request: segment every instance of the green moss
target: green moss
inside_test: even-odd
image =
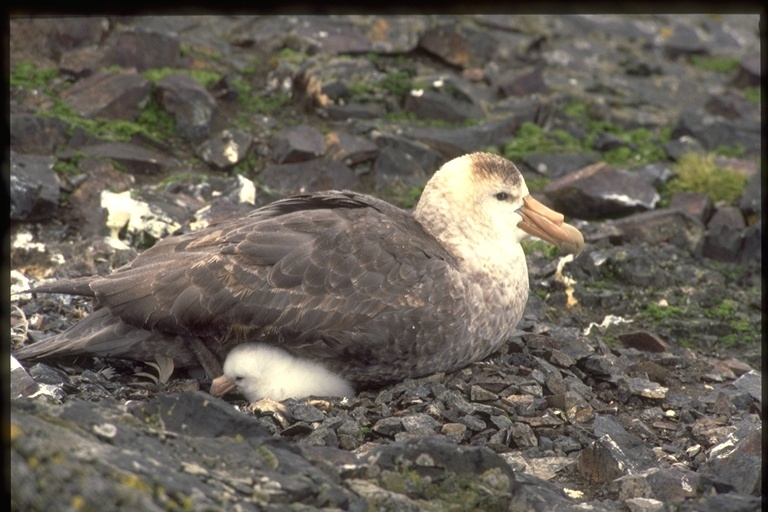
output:
[[[291,100],[289,95],[284,93],[273,93],[275,94],[261,95],[253,95],[241,97],[241,103],[246,110],[253,113],[269,114],[289,104]]]
[[[742,156],[746,152],[746,148],[742,145],[737,143],[735,146],[729,146],[721,145],[715,148],[714,152],[718,155],[736,158]]]
[[[696,67],[703,70],[721,73],[729,73],[736,70],[739,65],[739,61],[737,58],[729,57],[706,55],[692,55],[690,58],[690,63]]]
[[[761,104],[761,87],[746,87],[744,90],[745,99],[750,102],[759,105]]]
[[[213,85],[221,79],[221,73],[208,69],[195,69],[191,70],[187,69],[163,68],[145,70],[142,74],[146,79],[155,84],[168,76],[176,74],[185,74],[189,76],[194,80],[204,87],[207,88]]]
[[[704,193],[708,194],[713,202],[724,201],[729,203],[737,199],[743,192],[747,182],[747,177],[739,173],[716,166],[714,154],[699,154],[691,153],[682,156],[673,169],[676,176],[665,185],[665,192],[669,194],[680,191]]]
[[[72,159],[68,160],[63,160],[57,159],[54,164],[54,169],[59,176],[74,176],[82,174],[82,170],[78,167],[77,163],[82,156],[81,152],[76,154]]]
[[[552,260],[556,259],[560,253],[556,247],[540,239],[530,239],[521,241],[521,245],[525,254],[531,254],[537,252],[543,253],[547,259]]]
[[[539,153],[574,152],[581,152],[583,148],[582,144],[574,137],[562,130],[556,130],[549,132],[545,132],[543,128],[532,122],[524,122],[518,129],[513,139],[503,146],[502,152],[503,156],[514,161],[530,154]]]
[[[59,71],[55,68],[40,68],[32,61],[24,60],[18,62],[12,67],[10,77],[10,85],[13,87],[19,87],[33,89],[46,88],[51,80],[59,76]]]
[[[673,306],[668,306],[664,307],[654,302],[649,302],[646,307],[646,309],[642,312],[642,316],[655,322],[659,322],[669,318],[680,318],[684,316],[684,312],[681,308]]]

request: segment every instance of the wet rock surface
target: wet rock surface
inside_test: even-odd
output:
[[[168,376],[159,365],[88,357],[32,363],[11,358],[10,445],[12,509],[189,510],[682,510],[749,511],[762,509],[762,311],[759,107],[750,98],[760,80],[756,16],[234,16],[11,18],[11,342],[11,349],[63,330],[93,310],[84,298],[23,293],[41,280],[110,273],[164,236],[205,226],[296,192],[351,187],[411,207],[422,185],[442,162],[469,151],[495,150],[516,161],[537,198],[562,210],[585,234],[586,250],[572,262],[537,243],[526,245],[532,293],[517,333],[495,354],[452,375],[437,374],[340,399],[317,398],[250,404],[235,396],[228,402],[209,396],[202,375],[178,371]],[[718,157],[718,166],[744,177],[746,187],[732,200],[712,200],[707,191],[666,190],[685,154],[724,150],[739,154]],[[555,136],[539,138],[520,150],[537,125]],[[652,148],[638,127],[658,135]]]

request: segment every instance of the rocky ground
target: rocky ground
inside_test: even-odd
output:
[[[83,358],[35,363],[11,361],[10,444],[12,510],[452,510],[760,511],[762,498],[760,66],[758,16],[497,16],[171,17],[10,19],[11,349],[63,330],[91,311],[88,300],[24,294],[29,285],[47,279],[109,273],[169,233],[193,229],[299,191],[350,187],[411,207],[428,176],[447,159],[475,150],[497,151],[518,163],[536,197],[560,210],[586,235],[586,251],[572,262],[539,243],[527,244],[532,292],[519,333],[492,357],[452,375],[437,375],[359,394],[348,400],[311,399],[250,407],[235,397],[229,403],[209,396],[197,375],[119,360]]]

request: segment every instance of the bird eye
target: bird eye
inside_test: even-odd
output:
[[[509,194],[506,192],[497,192],[494,197],[498,200],[501,201],[505,201],[509,199]]]

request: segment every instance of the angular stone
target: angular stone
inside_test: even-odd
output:
[[[739,207],[748,219],[748,225],[755,224],[759,219],[762,207],[762,173],[756,172],[751,175],[743,193],[739,201]]]
[[[564,214],[586,219],[598,218],[608,215],[620,215],[652,209],[659,199],[659,195],[653,187],[635,173],[624,170],[618,170],[604,163],[600,162],[560,178],[547,185],[544,190],[545,195],[552,201],[557,209]]]
[[[619,340],[627,347],[647,352],[664,352],[668,350],[668,344],[658,336],[652,333],[644,331],[637,331],[639,332],[627,333],[623,333],[618,335]]]
[[[356,175],[349,167],[340,162],[329,161],[324,159],[316,159],[307,161],[288,164],[270,165],[261,172],[261,177],[266,185],[281,195],[286,196],[303,193],[326,190],[335,190],[354,189],[358,182]]]
[[[739,492],[746,494],[761,494],[762,482],[762,426],[758,423],[745,425],[731,434],[724,440],[710,449],[706,461],[699,469],[700,473],[731,485]]]
[[[208,139],[198,147],[197,154],[207,163],[217,168],[222,169],[230,168],[247,158],[253,139],[250,134],[236,130],[223,130],[217,135]]]
[[[308,49],[313,52],[321,51],[331,53],[365,53],[371,51],[372,46],[368,39],[362,34],[352,24],[345,20],[339,20],[318,16],[304,16],[295,31],[295,35],[307,45]]]
[[[210,130],[210,124],[217,108],[216,101],[205,88],[187,74],[180,73],[167,76],[156,84],[157,97],[162,107],[173,116],[177,129],[185,139],[192,140],[207,136]]]
[[[518,97],[526,96],[532,94],[543,94],[549,91],[543,76],[543,67],[539,66],[531,70],[524,72],[517,71],[503,76],[499,79],[498,86],[500,92],[503,97],[513,96]]]
[[[582,168],[594,164],[597,160],[596,154],[582,153],[552,153],[540,154],[534,153],[522,157],[520,162],[534,171],[545,176],[553,178],[558,178]]]
[[[387,418],[383,418],[379,420],[373,425],[372,430],[377,433],[385,436],[394,437],[395,434],[404,430],[402,419],[398,417],[391,417]]]
[[[707,48],[698,37],[695,31],[689,26],[685,24],[676,24],[673,28],[672,35],[666,41],[664,45],[665,54],[671,59],[675,59],[680,56],[686,56],[696,54],[702,54],[707,52]]]
[[[462,68],[481,67],[492,58],[496,43],[488,32],[478,30],[463,24],[440,24],[426,30],[418,44],[421,48],[450,64]]]
[[[718,207],[707,224],[708,231],[702,251],[703,256],[720,261],[733,262],[738,260],[744,244],[744,235],[745,221],[740,209],[735,207],[726,205]]]
[[[11,220],[27,221],[38,221],[54,217],[58,208],[60,193],[60,180],[53,167],[55,162],[52,157],[20,154],[12,151],[10,158],[10,216]]]
[[[79,229],[84,238],[108,236],[110,232],[107,226],[107,212],[101,205],[101,194],[105,189],[114,192],[122,192],[128,190],[135,180],[132,175],[117,170],[109,160],[90,157],[79,158],[78,166],[87,177],[69,196],[67,202],[75,217],[80,220]]]
[[[39,391],[39,386],[19,363],[15,357],[11,356],[10,365],[10,397],[11,399],[31,396]]]
[[[708,194],[688,192],[676,192],[673,196],[670,203],[670,208],[678,208],[683,210],[691,217],[704,223],[708,222],[714,210],[712,202]]]
[[[441,426],[441,423],[429,415],[424,413],[414,413],[401,417],[401,423],[404,429],[408,432],[426,433],[427,434],[436,432],[436,429]]]
[[[125,68],[135,68],[139,73],[149,69],[172,68],[178,68],[180,64],[180,42],[178,38],[170,34],[139,30],[127,31],[119,33],[113,44],[107,49],[102,62],[102,66],[119,66]]]
[[[381,149],[390,148],[396,153],[401,153],[408,154],[424,173],[428,176],[438,169],[443,160],[442,156],[427,145],[407,137],[402,137],[391,134],[374,134],[375,142]]]
[[[340,121],[345,121],[349,119],[376,119],[382,117],[385,113],[385,107],[377,103],[348,103],[343,105],[329,104],[325,108],[328,116],[331,120]]]
[[[367,38],[371,45],[371,51],[378,53],[393,54],[391,53],[405,54],[413,50],[417,47],[419,40],[425,29],[426,25],[424,20],[415,16],[403,16],[375,15],[364,25],[357,16],[353,21],[357,27]]]
[[[477,148],[497,145],[512,136],[520,123],[514,116],[500,121],[489,121],[475,126],[455,128],[429,127],[411,127],[405,130],[404,136],[425,144],[442,155],[446,159],[451,159],[477,150]]]
[[[324,138],[320,132],[311,126],[305,124],[301,124],[282,131],[275,135],[271,141],[272,151],[272,157],[275,162],[285,164],[304,161],[313,159],[323,155],[325,151]]]
[[[39,116],[31,114],[10,114],[10,149],[21,154],[52,155],[57,147],[62,146],[67,140],[66,132],[69,127],[68,123],[57,118]]]
[[[752,398],[758,402],[762,403],[762,376],[761,372],[752,370],[745,373],[735,380],[732,384],[735,388],[748,393]]]
[[[664,506],[664,502],[655,499],[647,498],[631,498],[623,501],[625,505],[629,510],[629,512],[659,512]]]
[[[385,147],[380,150],[373,167],[376,178],[376,190],[385,190],[397,187],[402,188],[419,187],[425,184],[429,177],[428,171],[422,168],[416,160],[408,153],[403,153],[389,147]]]
[[[419,119],[433,119],[445,121],[451,123],[459,123],[483,117],[483,112],[476,104],[455,98],[440,90],[411,90],[405,99],[404,109],[415,114]]]
[[[636,474],[629,474],[618,478],[610,484],[611,491],[617,493],[618,499],[622,501],[634,498],[646,498],[658,500],[664,502],[681,502],[688,498],[696,496],[698,487],[701,477],[695,472],[680,468],[652,468]]]
[[[468,432],[468,428],[464,424],[458,423],[445,423],[440,430],[441,434],[445,435],[449,439],[457,443],[461,443],[466,437]]]
[[[119,142],[108,142],[103,144],[91,145],[80,148],[78,152],[97,158],[107,158],[115,161],[126,168],[131,174],[158,174],[176,165],[176,161],[157,151],[131,143]],[[67,151],[57,156],[61,158],[70,158],[74,157],[74,151]]]
[[[668,243],[680,248],[688,250],[693,256],[701,253],[706,229],[702,223],[678,209],[665,208],[656,210],[640,213],[615,221],[613,225],[621,230],[623,241],[630,243],[642,243],[655,244]]]
[[[636,377],[632,377],[628,378],[623,378],[618,381],[620,392],[625,390],[632,395],[638,396],[646,398],[659,399],[665,398],[669,389],[657,383],[644,378]]]
[[[379,152],[379,147],[368,139],[340,131],[334,131],[327,134],[324,141],[328,158],[334,160],[343,162],[348,165],[354,165],[363,162],[375,159]]]
[[[129,120],[135,120],[138,116],[148,100],[151,89],[151,83],[132,69],[103,71],[77,82],[70,88],[63,91],[60,96],[65,103],[80,115],[87,118],[102,117]]]
[[[737,74],[731,83],[736,87],[742,88],[747,87],[759,87],[761,78],[761,62],[760,55],[752,55],[741,60]]]
[[[181,226],[181,222],[187,221],[190,215],[174,203],[171,197],[165,196],[163,201],[158,195],[145,200],[140,197],[133,197],[130,191],[117,194],[104,189],[101,195],[101,206],[108,211],[107,224],[113,238],[125,239],[129,245],[140,248],[149,248],[160,239],[175,233]]]
[[[656,460],[655,454],[642,440],[626,431],[615,417],[600,414],[596,416],[594,423],[594,434],[600,437],[578,455],[579,469],[581,474],[594,482],[609,482],[621,476],[632,474],[644,470]]]

